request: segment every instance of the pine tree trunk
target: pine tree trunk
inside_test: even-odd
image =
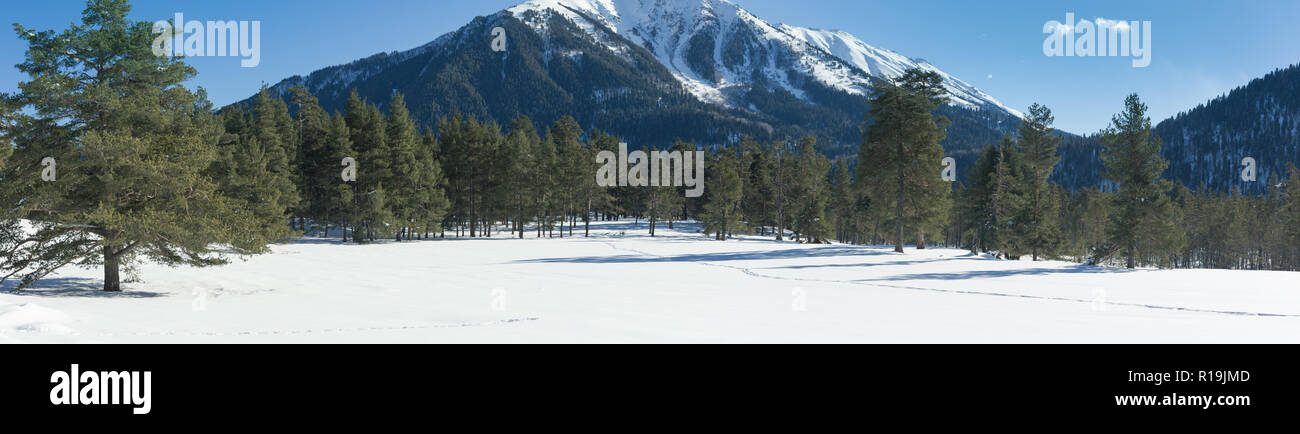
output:
[[[898,253],[904,253],[903,242],[903,228],[902,217],[903,213],[904,177],[903,168],[900,163],[898,170],[897,183],[897,202],[895,219],[896,233],[895,251]],[[903,148],[901,140],[898,146],[898,153],[900,157],[900,162],[903,154]]]
[[[776,234],[776,241],[783,241],[784,239],[783,215],[784,207],[779,206],[777,211]],[[779,194],[778,196],[778,201],[783,200]]]
[[[115,252],[113,246],[107,245],[103,245],[104,265],[104,291],[109,292],[122,292],[119,273],[121,252]]]

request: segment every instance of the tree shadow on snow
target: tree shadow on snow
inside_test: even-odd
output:
[[[652,256],[628,254],[623,255],[558,258],[541,258],[515,261],[515,263],[643,263],[666,262],[711,262],[757,260],[770,260],[843,256],[869,256],[894,255],[886,252],[868,250],[857,247],[843,246],[826,246],[814,248],[778,250],[770,251],[724,252],[696,254],[687,254],[672,256]]]
[[[43,279],[20,291],[12,292],[19,284],[15,281],[9,281],[0,286],[0,293],[17,296],[49,298],[123,298],[132,299],[161,297],[167,294],[148,291],[137,291],[107,292],[103,291],[103,282],[97,279],[77,278],[50,278]]]
[[[881,278],[859,280],[859,282],[882,281],[927,280],[957,280],[1025,276],[1037,276],[1061,274],[1119,274],[1135,272],[1140,270],[1134,270],[1093,266],[1089,265],[1074,265],[1062,268],[1044,268],[997,270],[973,270],[944,273],[926,273],[904,274]]]
[[[810,269],[833,268],[875,267],[882,266],[904,266],[962,261],[983,261],[988,259],[980,258],[963,256],[965,257],[948,257],[925,259],[918,259],[902,261],[895,261],[880,263],[855,263],[833,264],[818,264],[796,265],[756,268],[754,269]]]

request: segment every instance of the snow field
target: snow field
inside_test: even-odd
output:
[[[438,343],[443,342],[561,343],[934,342],[961,343],[1030,342],[1299,342],[1300,336],[1300,273],[1214,270],[1125,270],[1056,262],[1002,261],[950,249],[912,250],[901,256],[888,247],[798,244],[751,237],[725,242],[711,241],[689,223],[648,238],[644,222],[594,223],[592,237],[540,238],[511,239],[501,232],[488,239],[452,239],[353,245],[312,238],[275,246],[273,253],[214,268],[170,268],[147,264],[141,267],[142,282],[125,284],[129,291],[109,296],[98,291],[100,270],[67,269],[21,294],[0,293],[0,343],[141,342],[253,343],[270,342]]]

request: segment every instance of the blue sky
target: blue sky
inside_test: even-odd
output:
[[[1276,69],[1300,62],[1300,0],[1202,1],[1058,1],[1040,0],[995,1],[737,0],[740,5],[770,21],[810,27],[847,30],[873,45],[924,59],[982,89],[1008,105],[1023,110],[1032,102],[1041,102],[1054,110],[1059,128],[1076,133],[1093,133],[1106,125],[1128,93],[1138,92],[1149,106],[1155,122],[1190,108]],[[193,84],[207,88],[214,103],[225,105],[253,94],[263,82],[271,85],[286,77],[388,51],[411,49],[468,23],[475,16],[486,15],[515,4],[516,0],[442,1],[409,0],[225,1],[181,1],[135,0],[134,19],[155,21],[183,11],[187,20],[262,20],[262,62],[257,68],[241,68],[237,58],[196,58],[191,62],[201,73]],[[1044,23],[1050,20],[1064,21],[1067,11],[1082,19],[1104,18],[1152,22],[1152,64],[1147,68],[1133,68],[1128,57],[1047,57],[1042,53]],[[13,35],[8,23],[19,22],[37,29],[61,29],[78,19],[85,2],[76,0],[7,1],[0,17],[6,28],[0,35],[0,92],[12,92],[24,77],[10,66],[22,61],[25,46]]]

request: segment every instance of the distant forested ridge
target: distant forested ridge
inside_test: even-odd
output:
[[[1270,73],[1209,102],[1159,123],[1154,132],[1164,140],[1164,157],[1172,162],[1167,177],[1194,189],[1204,185],[1216,191],[1226,192],[1236,188],[1248,193],[1265,193],[1269,179],[1285,178],[1288,163],[1300,164],[1300,65],[1295,65]],[[1242,182],[1239,175],[1243,168],[1241,163],[1244,157],[1254,158],[1258,164],[1258,182]]]

